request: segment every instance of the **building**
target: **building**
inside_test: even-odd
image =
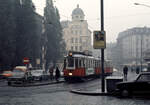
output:
[[[129,29],[125,31],[119,33],[117,40],[116,51],[118,52],[116,52],[118,56],[117,61],[118,62],[120,62],[120,65],[126,65],[124,64],[133,65],[140,65],[145,63],[143,59],[144,52],[148,50],[149,48],[150,50],[150,45],[149,47],[150,41],[150,28],[144,27],[134,27],[136,28]]]
[[[77,9],[76,7],[72,12],[72,20],[70,21],[66,20],[68,21],[62,21],[61,23],[63,30],[63,39],[65,40],[66,46],[66,50],[68,51],[72,50],[70,51],[83,51],[87,50],[92,51],[91,38],[91,32],[88,28],[88,24],[86,19],[85,21],[85,16],[83,11],[80,7],[79,9],[79,5],[77,5]]]

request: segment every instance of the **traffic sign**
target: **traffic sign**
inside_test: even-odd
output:
[[[24,64],[28,64],[29,62],[29,58],[28,57],[24,57],[23,62]]]
[[[94,49],[97,49],[106,48],[106,32],[104,31],[94,31],[93,34],[93,45]]]

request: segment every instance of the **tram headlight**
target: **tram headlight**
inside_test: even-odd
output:
[[[72,76],[72,73],[69,73],[69,76]]]
[[[72,53],[70,51],[69,56],[72,57]]]

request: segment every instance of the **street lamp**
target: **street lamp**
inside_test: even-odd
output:
[[[139,5],[143,6],[148,7],[150,8],[150,6],[145,4],[138,3],[134,3],[134,5]]]

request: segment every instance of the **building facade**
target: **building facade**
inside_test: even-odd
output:
[[[149,48],[150,50],[150,45],[149,47],[150,41],[150,28],[144,27],[134,27],[136,28],[129,29],[125,31],[119,33],[117,40],[116,51],[118,52],[116,52],[118,56],[116,59],[117,59],[117,62],[120,62],[120,65],[126,65],[124,64],[133,65],[140,65],[145,63],[143,58],[144,54],[144,52],[146,52]]]
[[[84,13],[80,7],[79,9],[79,5],[77,5],[77,9],[76,7],[72,12],[72,20],[70,21],[62,21],[61,23],[63,30],[63,39],[65,40],[66,46],[66,50],[69,51],[83,51],[87,50],[92,51],[91,38],[91,32],[88,28],[88,24],[86,20],[84,19],[85,17]]]

